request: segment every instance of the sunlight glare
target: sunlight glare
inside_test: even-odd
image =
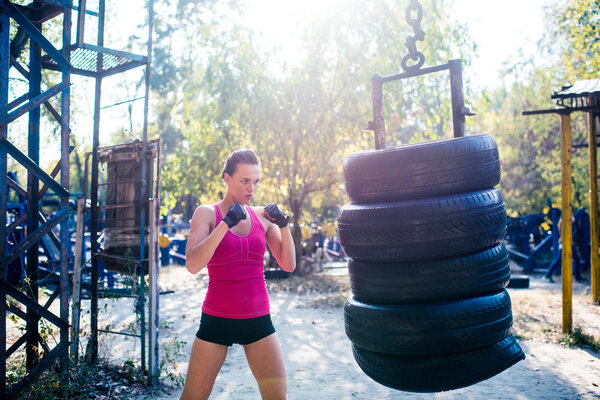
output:
[[[315,16],[322,15],[324,9],[343,5],[343,0],[305,0],[301,1],[293,0],[247,0],[244,7],[245,11],[243,18],[244,24],[253,29],[257,34],[261,47],[283,49],[285,54],[291,57],[298,56],[301,51],[301,46],[300,42],[306,26],[306,22],[312,20]]]

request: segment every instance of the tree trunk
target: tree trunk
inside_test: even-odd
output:
[[[300,226],[300,209],[292,209],[292,219],[293,223],[291,232],[295,248],[296,260],[296,268],[295,272],[299,273],[300,269],[301,258],[302,252],[302,248],[301,244],[302,240],[302,234]]]

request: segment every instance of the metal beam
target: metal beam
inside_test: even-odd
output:
[[[38,107],[43,103],[48,102],[46,101],[69,87],[62,82],[54,86],[53,87],[29,100],[28,103],[9,113],[1,119],[3,119],[0,123],[3,122],[7,124],[12,122],[21,116],[34,110]]]
[[[375,150],[385,149],[386,145],[385,140],[385,123],[383,97],[383,79],[380,75],[376,74],[371,77],[372,89],[373,115],[373,122],[371,128],[374,132],[375,142]]]
[[[126,64],[101,71],[101,75],[104,77],[112,76],[113,75],[133,69],[147,64],[143,62],[136,61],[134,62],[130,62]]]
[[[464,137],[466,130],[465,112],[466,112],[464,104],[463,82],[462,71],[462,63],[460,59],[453,59],[448,62],[450,73],[451,99],[452,107],[453,127],[454,137]]]
[[[8,393],[8,398],[11,399],[16,398],[21,391],[27,386],[29,385],[55,361],[61,354],[64,350],[65,345],[59,342],[59,344],[52,349],[46,356],[42,358],[39,362],[21,381],[14,385],[9,388]]]
[[[31,39],[35,42],[59,65],[64,70],[70,70],[72,65],[64,58],[60,51],[56,49],[48,39],[46,39],[37,27],[20,11],[8,0],[2,0],[4,6],[5,12],[19,24],[24,29]]]
[[[20,73],[27,79],[29,79],[29,73],[26,68],[22,65],[12,56],[10,56],[10,64]]]
[[[71,150],[70,145],[70,88],[71,81],[70,70],[63,69],[62,74],[62,84],[69,89],[62,92],[61,99],[61,117],[60,121],[61,129],[61,151],[60,168],[58,164],[57,166],[60,170],[60,183],[67,192],[70,188],[70,176],[69,159]],[[68,321],[69,317],[69,303],[68,299],[69,285],[69,262],[70,234],[69,219],[67,218],[61,222],[60,229],[60,317],[63,321]],[[62,45],[65,58],[70,66],[70,54],[68,47],[71,41],[72,17],[71,6],[72,8],[72,0],[65,0],[67,7],[64,8],[63,23],[63,41]],[[69,341],[69,329],[63,326],[60,330],[60,342],[63,347],[60,357],[60,368],[62,375],[62,383],[67,384],[69,380],[67,374],[69,366],[69,353],[68,349]],[[65,209],[69,208],[69,197],[60,198],[61,208]]]
[[[8,91],[9,73],[10,65],[9,61],[10,49],[10,24],[9,17],[0,3],[0,139],[7,139],[7,124],[2,122],[3,118],[8,112]],[[5,291],[0,288],[0,396],[4,396],[6,392],[6,301],[6,296]],[[7,154],[4,148],[0,145],[0,227],[5,227],[7,223],[6,209],[8,197],[8,188],[6,183],[7,173]],[[7,233],[5,229],[0,229],[0,260],[5,257]],[[0,263],[0,282],[6,278],[6,264]]]
[[[102,75],[97,75],[95,85],[94,120],[93,130],[91,172],[91,197],[90,230],[91,250],[92,256],[90,316],[90,350],[88,357],[92,363],[96,363],[98,358],[98,257],[95,256],[98,250],[97,238],[98,222],[98,152],[99,144],[101,105],[101,97]],[[104,43],[105,0],[99,0],[99,9],[97,41],[99,47],[103,47]],[[101,72],[103,68],[103,61],[102,57],[97,57],[97,62],[96,71]]]
[[[16,191],[18,195],[23,197],[27,197],[27,191],[21,187],[18,183],[11,178],[7,176],[7,180],[9,187]],[[7,230],[7,234],[13,231],[16,227],[24,222],[28,214],[25,213],[11,223]],[[61,248],[61,243],[54,233],[55,232],[49,231],[48,234],[51,240],[53,241],[57,248]],[[46,220],[44,216],[41,212],[38,212],[38,219],[41,224],[46,224]],[[39,192],[39,198],[42,198],[48,187],[44,185]],[[53,178],[59,170],[60,164],[59,164],[55,168],[55,169],[52,173]]]
[[[10,60],[11,65],[27,79],[29,79],[29,72],[15,59],[11,55]],[[61,117],[60,115],[48,101],[47,101],[43,103],[46,107],[47,109],[60,124]],[[28,99],[29,94],[26,94]]]
[[[437,72],[449,69],[450,67],[448,63],[443,64],[431,67],[422,68],[415,71],[409,72],[405,72],[386,76],[382,77],[382,82],[385,83],[391,81],[409,78]]]
[[[79,0],[79,6],[77,10],[78,12],[77,22],[76,37],[76,42],[77,46],[81,46],[85,41],[84,37],[85,29],[85,22],[86,4],[86,0]]]
[[[30,36],[29,67],[29,94],[30,100],[28,105],[19,109],[29,108],[28,113],[28,156],[35,165],[39,165],[40,153],[40,132],[41,110],[37,105],[33,106],[35,99],[40,98],[42,73],[41,68],[41,48]],[[28,337],[26,347],[26,368],[27,372],[31,371],[38,362],[39,355],[37,337],[39,333],[39,317],[29,306],[27,310],[26,327]],[[27,168],[27,210],[28,218],[26,227],[28,233],[37,231],[40,224],[36,217],[39,212],[39,181],[32,170]],[[39,296],[39,245],[32,245],[22,249],[26,254],[26,263],[25,268],[27,288],[34,301],[38,302]],[[31,239],[37,242],[38,238],[29,235],[23,242],[27,243]],[[34,25],[35,29],[41,30],[41,25]]]
[[[87,10],[84,12],[88,15],[94,16],[97,17],[99,16],[98,12],[93,11],[89,10]],[[75,6],[73,6],[72,9],[76,11],[79,11],[79,7]],[[48,0],[44,0],[46,1]]]
[[[4,266],[8,264],[15,259],[22,253],[34,244],[51,229],[65,218],[68,217],[69,211],[68,209],[61,209],[49,220],[46,225],[39,226],[35,231],[29,233],[26,239],[10,251],[0,263]]]
[[[22,187],[16,181],[9,177],[7,177],[7,185],[12,189],[20,196],[24,198],[28,197],[27,196],[27,191]]]
[[[8,110],[11,110],[29,99],[29,93],[25,93],[25,94],[14,100],[8,105]]]
[[[90,50],[98,53],[100,59],[100,55],[105,54],[113,55],[113,56],[121,58],[125,58],[135,62],[139,62],[145,64],[149,61],[147,56],[140,55],[133,53],[112,49],[105,47],[99,43],[99,45],[85,44],[85,43],[78,47],[83,49]]]
[[[7,235],[11,234],[16,227],[22,224],[26,221],[27,217],[27,213],[24,213],[14,220],[6,229],[6,231]]]
[[[36,177],[46,184],[52,190],[61,197],[69,197],[70,193],[63,187],[53,179],[33,161],[28,156],[24,154],[9,141],[5,138],[0,138],[0,149],[3,149],[22,165],[30,171],[32,171]]]
[[[20,347],[25,343],[26,339],[26,335],[22,335],[6,352],[6,358],[8,358]]]
[[[595,112],[599,111],[599,107],[595,106],[583,106],[581,107],[571,107],[552,109],[535,110],[525,111],[522,112],[522,115],[526,116],[528,115],[551,114],[567,114],[578,111],[585,112]]]
[[[0,281],[0,286],[3,291],[5,291],[6,295],[13,298],[24,305],[35,313],[42,318],[46,319],[53,324],[60,328],[65,327],[69,327],[68,323],[49,311],[39,304],[33,299],[12,286],[4,281]]]

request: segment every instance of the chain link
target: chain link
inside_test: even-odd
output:
[[[416,40],[423,41],[425,37],[425,33],[422,29],[420,25],[423,15],[423,6],[416,0],[411,0],[406,9],[406,21],[414,29],[414,35],[407,36],[405,44],[409,52],[406,56],[404,56],[401,62],[402,68],[407,72],[413,72],[421,68],[425,61],[425,57],[423,53],[418,51],[416,45]],[[413,18],[413,12],[416,12],[416,17]],[[413,62],[409,66],[409,59]]]

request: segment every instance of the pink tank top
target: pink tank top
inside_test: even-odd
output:
[[[209,283],[207,293],[201,310],[207,314],[219,317],[238,319],[253,318],[263,316],[270,313],[270,305],[264,277],[263,259],[266,248],[265,232],[262,224],[251,208],[245,208],[251,216],[252,226],[249,234],[245,236],[239,236],[230,231],[226,233],[208,264]],[[215,204],[216,225],[223,219],[219,208]]]

